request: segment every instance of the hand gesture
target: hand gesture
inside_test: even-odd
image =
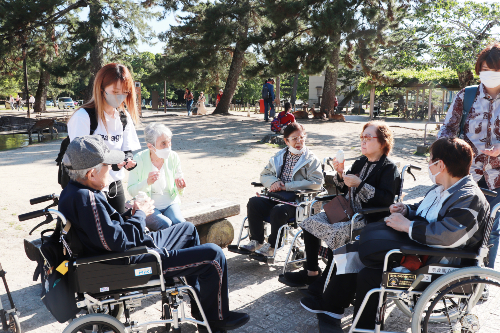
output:
[[[284,190],[286,190],[285,185],[282,181],[275,181],[277,182],[273,183],[269,189],[270,192],[276,192]]]
[[[335,157],[332,162],[333,164],[334,169],[338,174],[341,179],[343,176],[345,160],[339,163]]]
[[[360,185],[361,181],[361,180],[358,176],[351,174],[347,174],[343,176],[344,182],[348,187],[357,187]]]
[[[143,202],[134,201],[133,209],[132,214],[136,214],[134,213],[138,210],[145,212],[146,216],[147,216],[151,215],[154,211],[154,200],[152,200],[149,198],[148,198]]]
[[[403,232],[409,232],[409,228],[411,224],[411,221],[410,221],[401,214],[399,213],[393,213],[388,217],[384,218],[386,225],[394,229],[395,230]]]
[[[117,164],[118,169],[120,169],[124,166],[126,166],[124,165],[128,162],[124,161],[122,162]]]
[[[406,217],[407,214],[407,210],[406,205],[400,202],[394,204],[389,207],[390,211],[390,213],[399,213]]]
[[[186,183],[184,179],[182,178],[177,178],[179,179],[175,179],[175,182],[178,189],[182,189],[186,187]]]
[[[485,150],[481,150],[481,152],[488,156],[494,157],[498,157],[500,154],[500,145],[497,146],[499,147],[492,146],[491,149]]]
[[[151,185],[157,181],[159,177],[159,171],[151,171],[153,172],[149,172],[147,180],[147,184],[150,185]]]
[[[126,161],[125,168],[128,169],[132,168],[136,166],[137,162],[128,158]]]

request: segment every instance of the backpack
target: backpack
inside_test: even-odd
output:
[[[281,113],[279,113],[277,117],[274,118],[271,122],[271,131],[277,133],[279,133],[281,130],[281,118],[283,118],[286,114],[281,115]]]
[[[62,142],[60,147],[60,151],[55,161],[59,168],[58,173],[58,182],[64,190],[65,186],[66,187],[69,182],[69,176],[66,170],[63,166],[62,160],[69,144],[70,144],[70,139],[68,135]],[[90,120],[90,135],[93,135],[98,126],[98,122],[96,118],[95,108],[87,108],[83,110],[85,110],[89,116]],[[127,124],[127,117],[124,112],[120,109],[120,119],[122,123],[123,127],[124,132]]]
[[[459,131],[458,132],[457,137],[463,139],[465,134],[464,131],[465,123],[468,115],[471,109],[477,93],[478,88],[477,84],[476,86],[470,86],[465,88],[463,104],[463,108],[462,115],[460,123]]]
[[[263,85],[262,92],[262,99],[267,100],[265,99],[269,99],[271,98],[269,88],[267,84],[267,83]]]

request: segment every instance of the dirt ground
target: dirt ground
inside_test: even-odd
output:
[[[228,116],[196,116],[188,117],[181,113],[157,113],[146,111],[141,125],[136,127],[144,149],[143,127],[152,121],[161,122],[170,127],[173,133],[173,149],[179,153],[187,185],[182,201],[188,203],[204,197],[216,197],[235,201],[241,205],[241,215],[229,219],[237,231],[246,213],[246,202],[257,190],[249,185],[253,181],[258,181],[260,172],[269,159],[279,148],[273,145],[257,143],[269,132],[270,123],[264,123],[261,115],[246,117],[246,113],[238,113]],[[12,150],[0,152],[0,175],[4,194],[0,196],[0,262],[7,272],[6,276],[16,304],[21,314],[21,324],[24,332],[61,332],[67,324],[59,324],[48,312],[39,298],[40,284],[31,280],[36,265],[26,258],[23,247],[23,238],[38,238],[37,233],[29,237],[28,232],[42,219],[19,222],[16,215],[43,208],[43,204],[30,207],[28,199],[47,194],[61,192],[57,180],[57,167],[54,161],[60,148],[60,140]],[[277,280],[285,255],[283,250],[274,265],[266,265],[224,250],[228,258],[230,301],[230,310],[247,311],[251,316],[251,322],[235,332],[317,332],[317,317],[302,309],[299,303],[301,295],[298,291],[280,284]],[[351,121],[343,123],[308,119],[300,121],[305,125],[308,136],[307,145],[320,158],[334,156],[338,149],[343,148],[348,164],[352,163],[360,154],[359,136],[363,122]],[[392,158],[403,165],[410,163],[425,167],[425,157],[414,155],[417,145],[422,143],[423,131],[397,123],[392,123],[396,141]],[[408,178],[405,186],[406,200],[413,201],[422,196],[430,186],[426,168],[415,174],[418,181]],[[159,319],[161,309],[159,299],[154,297],[132,313],[132,320],[145,321]],[[391,320],[398,330],[406,330],[405,325],[409,320],[396,311],[392,311]],[[4,306],[8,308],[7,298],[0,283],[0,292]],[[183,332],[195,332],[195,326],[184,323]],[[163,331],[162,327],[152,327],[149,332]],[[343,322],[347,323],[352,319],[348,314]]]

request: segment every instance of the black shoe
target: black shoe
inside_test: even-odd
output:
[[[343,333],[343,332],[340,319],[333,318],[324,314],[317,314],[318,322],[319,333]]]
[[[303,298],[302,298],[300,302],[303,307],[307,310],[313,313],[320,314],[324,314],[333,318],[340,319],[343,317],[343,314],[339,314],[328,311],[322,306],[320,300],[312,298],[307,297]]]
[[[211,327],[212,332],[217,332],[221,331],[221,332],[229,330],[233,330],[238,328],[244,325],[249,321],[250,317],[247,313],[242,313],[230,311],[228,315],[225,320],[219,320],[209,321],[210,329]],[[204,325],[198,325],[198,331],[202,333],[209,332]]]
[[[284,277],[286,280],[293,284],[300,285],[310,285],[320,278],[322,273],[321,269],[319,269],[319,274],[315,276],[308,276],[308,271],[304,269],[297,272],[285,272]]]
[[[312,291],[308,288],[303,288],[305,289],[299,289],[299,290],[304,297],[313,298],[321,301],[322,295],[320,292],[319,294],[311,292]]]

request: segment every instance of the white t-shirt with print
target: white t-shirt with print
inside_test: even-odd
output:
[[[101,135],[110,150],[129,151],[139,150],[141,147],[133,122],[128,112],[123,110],[127,117],[127,124],[124,131],[119,112],[116,109],[113,117],[104,112],[107,126],[107,131],[102,121],[99,119],[98,125],[93,135]],[[85,109],[78,109],[73,115],[68,122],[67,126],[68,130],[68,135],[71,141],[75,138],[91,134],[90,133],[90,119],[88,114]],[[122,180],[125,175],[125,167],[117,171],[110,170],[110,177],[115,181]]]

